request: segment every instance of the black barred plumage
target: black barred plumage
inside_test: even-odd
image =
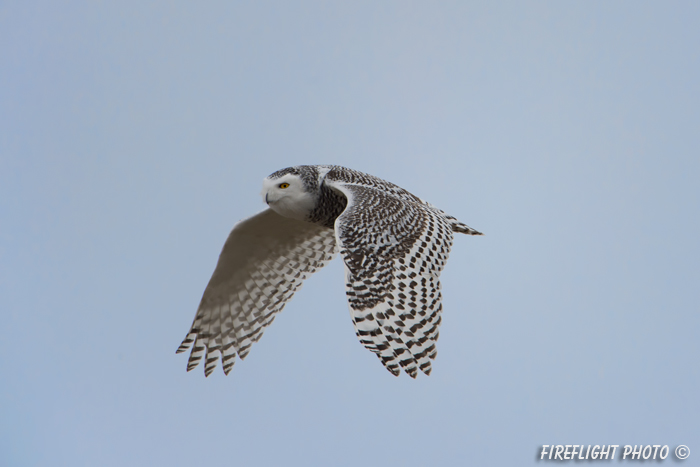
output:
[[[176,352],[183,352],[193,345],[187,367],[188,372],[205,359],[205,376],[210,375],[221,358],[224,373],[229,374],[237,355],[242,359],[309,274],[324,266],[339,249],[345,263],[346,291],[352,319],[359,341],[374,353],[392,374],[398,375],[402,369],[414,379],[419,370],[429,375],[435,355],[442,309],[439,276],[449,255],[454,232],[476,235],[480,233],[398,186],[373,176],[338,166],[297,166],[275,172],[264,180],[263,196],[270,208],[236,225],[227,239],[212,277],[205,291],[191,329]]]

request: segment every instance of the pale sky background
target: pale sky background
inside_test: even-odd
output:
[[[686,465],[700,465],[700,246],[700,2],[258,2],[54,2],[17,1],[0,3],[0,466],[171,466],[540,465],[535,460],[542,444],[684,444],[692,450]],[[340,164],[391,180],[486,234],[483,238],[457,236],[443,279],[445,313],[432,376],[394,378],[356,339],[345,302],[342,264],[338,259],[310,279],[231,375],[185,372],[187,356],[174,354],[190,325],[225,238],[235,222],[262,209],[261,180],[271,172],[294,164]]]

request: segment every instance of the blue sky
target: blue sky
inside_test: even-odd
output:
[[[544,444],[683,444],[698,452],[700,253],[697,236],[700,207],[700,8],[693,2],[277,2],[24,2],[0,4],[0,315],[0,464],[9,466],[296,465],[528,465]],[[246,358],[226,378],[220,369],[205,380],[201,366],[186,374],[186,357],[173,353],[187,331],[226,236],[234,223],[262,209],[261,180],[270,173],[293,164],[340,164],[393,181],[487,235],[457,238],[442,280],[445,312],[431,377],[393,377],[357,342],[348,314],[339,259],[309,279]]]

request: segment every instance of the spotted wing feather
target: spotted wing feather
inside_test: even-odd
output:
[[[276,315],[299,288],[306,277],[329,262],[337,252],[336,239],[333,229],[284,217],[268,209],[237,224],[227,239],[214,272],[205,290],[193,323],[189,332],[176,352],[184,352],[194,343],[188,362],[187,371],[194,369],[204,357],[206,377],[211,374],[221,358],[224,372],[228,374],[234,365],[236,355],[244,359],[253,343],[259,340],[265,328],[271,324]]]
[[[390,372],[397,376],[402,369],[414,379],[420,370],[429,375],[432,361],[436,355],[436,344],[442,309],[439,276],[447,260],[453,239],[452,222],[445,213],[414,197],[390,192],[378,187],[327,179],[329,186],[343,193],[348,199],[347,209],[336,220],[335,226],[338,244],[346,267],[346,290],[352,318],[359,340],[366,348],[375,353]]]

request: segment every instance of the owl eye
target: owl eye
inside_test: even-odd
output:
[[[291,185],[288,183],[283,183],[279,185],[279,188],[284,189],[288,188]]]

